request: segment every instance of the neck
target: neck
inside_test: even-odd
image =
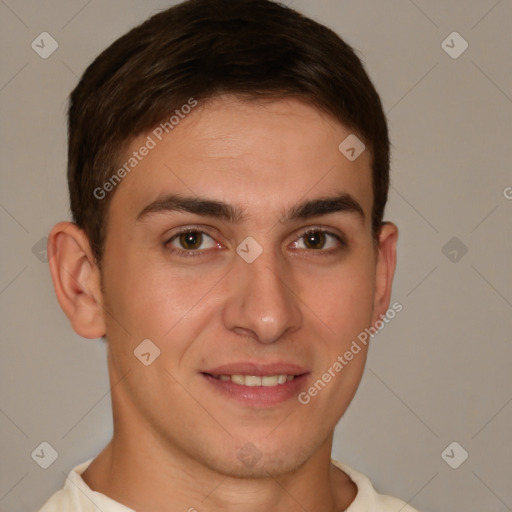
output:
[[[291,472],[259,478],[237,478],[217,472],[183,454],[140,437],[127,436],[116,432],[113,439],[83,474],[84,481],[95,491],[100,492],[139,512],[153,512],[170,509],[189,511],[212,512],[222,510],[228,512],[254,512],[264,510],[275,512],[301,512],[307,510],[344,511],[354,499],[357,489],[348,476],[330,464],[331,439],[327,440],[315,454],[300,467]]]

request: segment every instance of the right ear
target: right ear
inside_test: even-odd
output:
[[[75,332],[84,338],[102,338],[105,334],[105,324],[102,305],[103,301],[101,290],[101,275],[92,252],[88,238],[83,230],[73,223],[69,222],[61,222],[53,227],[48,238],[48,258],[51,275],[57,299],[62,309],[70,321]]]

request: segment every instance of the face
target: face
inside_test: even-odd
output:
[[[340,369],[336,364],[360,333],[382,313],[376,305],[378,258],[371,232],[372,193],[370,156],[366,150],[354,161],[349,161],[337,147],[352,132],[314,108],[294,99],[262,104],[223,97],[198,107],[161,141],[150,132],[132,142],[126,160],[151,137],[157,143],[117,187],[110,206],[102,270],[102,287],[112,380],[119,383],[112,392],[116,428],[122,428],[214,470],[239,476],[277,474],[297,467],[329,443],[334,427],[348,406],[359,384],[366,357],[366,346]],[[143,352],[147,367],[133,354]],[[307,392],[320,379],[316,394]]]

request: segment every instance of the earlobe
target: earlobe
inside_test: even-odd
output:
[[[398,229],[396,225],[390,222],[382,223],[379,235],[377,254],[376,277],[375,299],[374,306],[373,323],[379,319],[381,314],[385,314],[389,306],[391,295],[392,283],[396,266],[396,248],[398,236]]]
[[[62,222],[53,227],[48,238],[48,259],[53,283],[57,299],[62,309],[70,321],[72,326],[76,333],[85,338],[99,338],[105,335],[105,325],[103,313],[100,277],[100,273],[93,256],[87,236],[76,224],[69,222]]]

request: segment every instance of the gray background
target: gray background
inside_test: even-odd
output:
[[[358,51],[381,95],[388,116],[393,144],[392,186],[386,218],[400,225],[399,260],[393,299],[403,304],[403,310],[372,342],[367,369],[357,396],[337,429],[334,457],[369,475],[378,491],[399,496],[425,512],[482,510],[488,512],[512,510],[511,384],[512,336],[512,180],[511,163],[512,121],[512,2],[508,0],[393,0],[295,1],[291,5],[336,29]],[[1,358],[0,435],[1,455],[0,510],[16,512],[35,510],[64,482],[64,476],[74,465],[95,455],[110,438],[112,428],[104,347],[100,341],[85,341],[72,332],[54,297],[47,265],[38,244],[56,221],[69,218],[65,174],[65,100],[87,64],[113,40],[151,14],[173,3],[166,0],[74,0],[70,1],[0,0],[2,59],[0,86],[2,165],[0,204],[2,262],[0,274]],[[60,46],[48,59],[42,59],[30,46],[42,31],[48,31]],[[43,440],[58,450],[58,459],[44,471],[30,455]],[[440,44],[455,30],[470,44],[467,50],[454,60]],[[440,456],[454,440],[470,454],[466,461],[454,470]],[[457,446],[443,457],[454,465],[461,462],[462,449]],[[454,52],[461,48],[460,41],[447,39]]]

